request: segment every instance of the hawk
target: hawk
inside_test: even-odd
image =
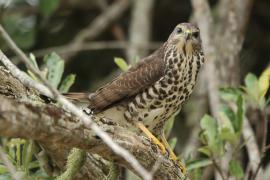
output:
[[[166,121],[176,112],[180,110],[183,103],[190,96],[195,85],[198,73],[204,61],[204,56],[201,43],[199,28],[190,23],[182,23],[177,25],[165,43],[158,49],[150,55],[142,59],[135,65],[93,93],[69,93],[65,95],[71,99],[87,102],[89,107],[95,115],[99,117],[111,119],[127,129],[140,133],[142,131],[165,153],[166,151],[164,146],[155,136],[160,137],[164,144],[168,149],[168,144],[163,134],[163,128]],[[176,157],[169,147],[171,159],[177,160]],[[185,174],[185,169],[182,164],[182,169]]]

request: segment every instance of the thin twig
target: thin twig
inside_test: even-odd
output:
[[[254,180],[255,180],[261,168],[263,161],[263,157],[261,157],[260,161],[255,171],[254,175],[249,179]]]
[[[6,167],[10,174],[12,178],[12,179],[16,180],[20,180],[22,179],[21,177],[16,170],[16,169],[12,163],[10,161],[7,156],[4,152],[2,146],[0,146],[0,159],[1,159],[3,163]]]
[[[92,41],[90,42],[84,42],[81,47],[70,46],[70,44],[61,46],[51,47],[44,49],[36,50],[32,52],[36,57],[41,57],[49,53],[54,51],[61,55],[65,55],[68,56],[73,53],[75,52],[82,51],[96,50],[113,49],[126,49],[130,47],[131,45],[129,42],[125,41]],[[152,42],[143,47],[142,45],[143,48],[148,49],[156,49],[161,46],[162,42]]]
[[[124,41],[126,39],[125,36],[123,28],[116,22],[113,24],[112,25],[111,31],[116,39],[120,41]],[[109,5],[107,1],[108,0],[98,0],[97,2],[99,6],[103,13],[108,10]]]
[[[120,0],[118,1],[117,1],[109,7],[107,9],[104,13],[95,18],[89,25],[88,27],[84,29],[80,32],[78,34],[73,40],[72,43],[78,44],[86,40],[92,39],[104,31],[107,26],[122,15],[123,12],[128,8],[130,1],[128,0]]]
[[[252,171],[255,172],[258,165],[259,165],[260,161],[260,153],[258,145],[256,141],[256,138],[251,126],[248,119],[245,116],[243,127],[243,137],[246,142],[247,140],[246,146],[249,159],[249,160],[251,167]]]
[[[262,139],[263,137],[261,148],[260,162],[259,163],[254,174],[251,179],[254,179],[255,180],[258,175],[263,163],[265,156],[265,155],[267,148],[266,148],[268,133],[268,120],[267,115],[264,110],[262,110],[262,114],[263,120],[262,118],[263,122],[263,135]]]
[[[216,158],[212,158],[212,161],[215,168],[218,172],[220,175],[222,179],[223,180],[225,180],[225,178],[221,168],[217,163],[215,159]]]
[[[131,154],[125,149],[114,143],[109,135],[101,130],[95,123],[93,123],[92,119],[87,116],[73,104],[70,102],[55,89],[49,83],[41,74],[30,62],[27,57],[17,46],[12,40],[0,24],[0,32],[2,36],[11,49],[16,53],[25,64],[41,81],[45,86],[40,85],[39,92],[46,95],[49,94],[53,95],[54,98],[68,110],[75,115],[80,119],[79,125],[83,125],[86,127],[90,128],[110,147],[113,151],[113,152],[122,157],[135,169],[140,176],[147,180],[152,179],[152,175],[145,169],[141,165],[132,154]],[[26,81],[30,82],[25,85],[29,85],[34,88],[37,87],[32,86],[32,82],[30,78],[24,79],[25,75],[23,76],[21,71],[0,51],[0,61],[9,69],[12,74],[24,83]]]
[[[85,40],[90,40],[92,39],[104,31],[108,25],[121,16],[126,9],[128,8],[130,1],[131,0],[119,0],[109,7],[108,7],[106,11],[94,19],[89,25],[89,26],[84,29],[78,33],[78,35],[71,41],[70,45],[80,47]],[[71,56],[75,55],[73,54],[69,55]]]
[[[268,133],[268,120],[267,115],[264,110],[262,110],[261,114],[262,112],[263,122],[263,128],[264,126],[263,133],[263,137],[261,150],[261,154],[267,153],[266,152],[266,148]]]

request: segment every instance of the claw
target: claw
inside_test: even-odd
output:
[[[154,143],[152,144],[156,144],[160,149],[163,155],[164,154],[167,152],[165,147],[152,133],[141,123],[136,123],[137,127],[143,131],[144,134],[145,132],[145,135]]]
[[[169,152],[169,159],[173,160],[175,163],[176,161],[179,166],[181,170],[181,171],[184,175],[185,176],[186,176],[187,171],[185,166],[180,159],[177,158],[177,157],[171,148],[165,136],[164,132],[162,132],[161,139],[167,150],[168,148]]]
[[[165,149],[168,149],[169,153],[169,159],[172,160],[178,164],[180,168],[183,175],[186,176],[187,171],[185,165],[179,160],[170,147],[165,137],[164,133],[162,133],[161,138],[162,143],[141,123],[136,123],[137,127],[142,130],[142,131],[152,142],[158,146],[162,153],[163,154],[164,154],[168,151]]]

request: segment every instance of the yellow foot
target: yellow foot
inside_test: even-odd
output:
[[[138,122],[137,124],[136,122],[137,127],[142,130],[143,133],[155,144],[159,147],[163,155],[164,154],[167,152],[168,149],[169,153],[169,159],[170,159],[177,163],[179,166],[183,175],[186,176],[186,172],[187,172],[185,165],[179,160],[170,147],[165,137],[164,133],[162,133],[161,138],[163,145],[143,124]]]
[[[152,142],[152,143],[157,145],[160,149],[163,155],[164,154],[167,152],[165,147],[164,146],[151,132],[141,123],[136,123],[137,127],[143,131],[144,134],[145,132],[145,134]]]
[[[163,143],[166,147],[167,150],[168,148],[169,154],[169,159],[173,160],[173,161],[177,162],[184,176],[186,176],[187,171],[185,166],[180,159],[177,158],[177,157],[171,148],[165,136],[164,131],[161,136],[161,139]]]

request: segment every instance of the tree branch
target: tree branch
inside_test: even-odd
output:
[[[10,70],[13,75],[23,82],[27,82],[27,86],[33,87],[31,84],[40,85],[40,89],[38,89],[40,93],[44,94],[48,94],[52,97],[69,111],[75,115],[81,120],[77,124],[77,126],[84,126],[90,128],[113,150],[113,152],[124,158],[137,172],[141,176],[145,179],[152,179],[152,175],[146,170],[141,165],[134,156],[133,156],[125,149],[113,142],[111,137],[107,134],[98,126],[93,122],[94,117],[85,115],[83,112],[70,102],[62,95],[41,75],[40,71],[33,66],[29,61],[26,55],[17,46],[12,40],[0,24],[0,32],[2,36],[11,49],[17,54],[29,69],[33,73],[38,77],[40,81],[46,85],[45,86],[36,82],[32,80],[26,75],[22,72],[3,54],[0,49],[0,61]]]
[[[75,36],[75,37],[70,44],[75,46],[79,48],[85,40],[89,40],[92,39],[104,31],[106,27],[116,19],[120,17],[124,11],[128,8],[130,1],[128,0],[119,0],[112,5],[106,9],[106,11],[97,17],[84,29],[77,34],[79,35]]]
[[[69,149],[73,147],[77,147],[83,149],[92,154],[95,153],[109,160],[113,160],[125,167],[134,170],[124,159],[114,153],[93,131],[83,126],[78,126],[79,119],[60,108],[52,104],[46,104],[42,102],[35,91],[30,88],[26,88],[8,72],[2,68],[0,68],[0,95],[1,93],[0,99],[1,103],[0,108],[0,124],[0,136],[18,137],[37,140],[37,141],[46,145],[53,144],[58,151],[62,149]],[[127,149],[137,158],[140,163],[150,171],[152,167],[162,156],[159,150],[154,146],[145,138],[132,133],[114,124],[114,125],[103,124],[102,122],[98,122],[103,131],[107,132],[112,138],[114,142]],[[164,179],[164,177],[168,177],[168,179],[183,179],[180,169],[174,162],[164,158],[163,157],[158,170],[155,174],[155,179]],[[8,98],[6,97],[25,97],[16,99]],[[28,98],[32,96],[32,100]]]

